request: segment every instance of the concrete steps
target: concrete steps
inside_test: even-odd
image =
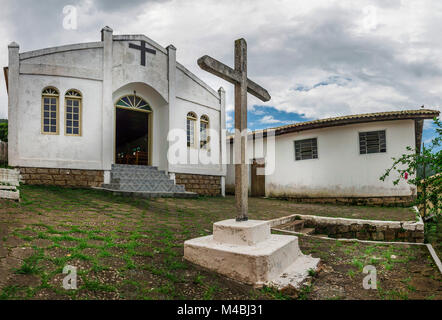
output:
[[[111,172],[111,180],[109,184],[103,184],[100,189],[116,193],[117,194],[139,196],[147,198],[156,197],[196,197],[196,193],[186,192],[184,186],[176,185],[174,181],[169,178],[164,171],[160,171],[157,167],[149,166],[123,165],[113,164]]]

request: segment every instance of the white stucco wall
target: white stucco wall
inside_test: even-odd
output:
[[[172,173],[195,173],[213,175],[224,175],[226,168],[220,164],[212,165],[191,164],[174,166],[169,164],[167,158],[168,143],[167,136],[170,129],[178,129],[186,130],[186,116],[189,111],[195,112],[198,116],[207,115],[210,120],[210,128],[219,132],[225,125],[224,93],[214,91],[175,60],[175,47],[164,48],[143,35],[130,35],[114,36],[111,29],[107,27],[102,30],[102,41],[43,49],[19,54],[18,44],[11,44],[9,48],[10,92],[9,101],[10,165],[36,167],[110,170],[112,164],[115,160],[115,104],[119,98],[136,90],[138,95],[147,100],[153,109],[152,156],[153,165]],[[48,86],[54,86],[60,91],[59,135],[41,135],[41,91]],[[64,95],[68,89],[77,89],[83,93],[82,137],[64,136]],[[146,41],[147,46],[155,50],[156,54],[146,53],[146,66],[140,65],[140,51],[129,48],[129,43],[140,44],[141,40]],[[211,151],[219,158],[226,144],[219,139],[211,139]],[[190,150],[198,155],[201,151],[197,148]],[[195,131],[199,132],[199,120]]]
[[[414,120],[398,120],[349,125],[311,130],[277,136],[275,145],[276,164],[274,173],[266,176],[266,196],[328,197],[340,196],[345,197],[388,196],[406,196],[415,192],[403,179],[396,187],[392,184],[393,177],[383,182],[378,179],[392,163],[392,157],[397,157],[406,152],[406,146],[415,146]],[[386,130],[387,153],[359,154],[359,132],[371,131]],[[317,137],[318,147],[318,159],[295,161],[294,141]],[[226,179],[227,187],[234,185],[234,166],[229,164]],[[248,144],[248,152],[251,153],[251,140]],[[232,144],[227,146],[232,148]]]

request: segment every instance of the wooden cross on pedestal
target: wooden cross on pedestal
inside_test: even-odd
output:
[[[156,51],[147,47],[146,46],[146,41],[142,40],[140,41],[141,45],[137,45],[130,43],[129,44],[129,48],[136,49],[141,51],[141,65],[144,66],[145,66],[146,60],[146,52],[156,55]]]
[[[267,90],[247,78],[247,45],[245,39],[239,39],[235,41],[235,68],[233,69],[214,59],[206,55],[198,59],[198,64],[202,69],[215,75],[235,85],[235,135],[234,139],[235,157],[235,192],[237,215],[236,221],[248,221],[248,168],[246,163],[247,151],[247,92],[253,95],[263,101],[269,101],[271,98]]]

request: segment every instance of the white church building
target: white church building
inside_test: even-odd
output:
[[[407,152],[407,145],[419,151],[422,141],[423,123],[425,119],[431,119],[439,115],[439,111],[424,109],[418,109],[353,115],[296,123],[249,133],[247,149],[249,162],[249,193],[253,196],[265,196],[289,199],[293,201],[308,202],[381,205],[408,205],[416,194],[416,190],[402,178],[397,186],[393,184],[394,175],[383,181],[379,179],[393,163],[392,157],[398,157]],[[228,165],[226,180],[226,193],[233,193],[235,188],[235,172],[234,165]],[[233,136],[227,139],[227,155],[233,160]],[[258,170],[267,170],[266,175],[261,175]]]
[[[9,165],[19,168],[24,183],[48,185],[102,187],[112,190],[165,192],[182,193],[186,190],[202,194],[223,195],[226,166],[220,163],[226,141],[219,134],[215,137],[209,137],[209,130],[220,133],[225,127],[225,91],[221,88],[215,91],[176,61],[176,48],[172,45],[165,48],[143,35],[113,35],[112,28],[106,27],[101,30],[101,41],[61,46],[26,52],[19,52],[19,45],[13,42],[9,46],[9,65],[4,69],[9,99],[8,105],[9,131]],[[183,148],[187,149],[189,158],[205,154],[219,159],[215,164],[187,163],[176,163],[168,161],[168,149],[174,141],[168,141],[168,132],[179,128],[184,134]]]

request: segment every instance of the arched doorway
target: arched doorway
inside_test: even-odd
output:
[[[148,102],[136,95],[136,91],[134,94],[126,95],[118,99],[115,108],[116,112],[115,157],[115,163],[119,164],[142,165],[152,165],[152,109]]]

